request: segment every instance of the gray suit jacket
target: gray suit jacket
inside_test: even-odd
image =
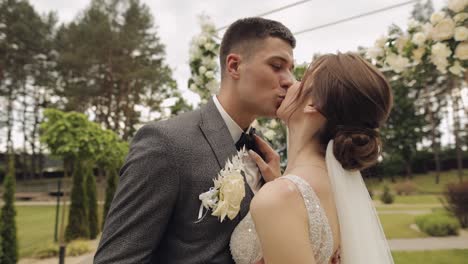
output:
[[[107,216],[100,243],[93,262],[98,264],[133,263],[233,263],[229,248],[230,236],[235,227],[248,212],[253,193],[246,183],[246,196],[242,203],[239,215],[233,220],[225,219],[221,224],[217,217],[211,216],[211,210],[200,223],[196,223],[200,205],[199,195],[213,186],[213,179],[225,164],[226,160],[236,153],[234,143],[226,125],[212,100],[198,110],[183,114],[177,117],[164,121],[150,123],[141,128],[135,135],[126,161],[120,172],[120,183]]]

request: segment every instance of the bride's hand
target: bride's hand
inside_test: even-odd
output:
[[[265,159],[264,161],[256,152],[250,150],[249,153],[250,157],[255,161],[265,181],[265,182],[269,182],[281,176],[280,161],[280,157],[278,153],[264,140],[255,134],[256,145],[257,145],[259,151],[264,155]]]
[[[263,257],[262,259],[255,263],[256,264],[265,264]]]

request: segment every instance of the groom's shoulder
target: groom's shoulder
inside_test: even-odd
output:
[[[178,130],[182,130],[185,128],[187,129],[192,126],[196,126],[199,124],[200,120],[200,111],[199,109],[191,111],[182,113],[176,116],[166,119],[157,121],[153,121],[147,124],[149,125],[159,129],[170,130],[168,131]]]
[[[139,133],[140,134],[151,135],[156,136],[160,138],[166,138],[170,139],[186,133],[191,133],[196,126],[197,128],[200,121],[200,110],[195,110],[183,113],[165,120],[151,121],[147,123],[137,131],[137,137]]]

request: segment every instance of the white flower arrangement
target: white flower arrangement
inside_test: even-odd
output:
[[[425,43],[426,39],[426,35],[422,32],[417,32],[417,33],[413,35],[412,40],[412,42],[418,46],[423,46]]]
[[[243,148],[230,160],[227,161],[225,166],[219,173],[217,179],[214,180],[214,187],[210,188],[210,190],[199,195],[201,202],[197,223],[202,221],[208,210],[213,210],[211,215],[219,217],[220,222],[223,222],[227,216],[231,221],[237,216],[240,210],[240,206],[242,201],[245,196],[245,183],[243,174],[245,174],[245,163],[246,157],[249,157],[245,148]],[[207,211],[203,214],[204,207]]]
[[[457,12],[463,11],[464,8],[468,5],[468,1],[466,0],[449,0],[448,3],[448,8],[454,12],[459,13]]]
[[[217,79],[219,45],[217,41],[217,33],[214,24],[205,16],[201,16],[200,21],[202,32],[193,38],[190,48],[190,56],[189,60],[192,76],[188,82],[189,89],[200,95],[203,103],[207,101],[212,94],[216,93],[219,88],[219,83]]]
[[[390,35],[385,37],[379,37],[376,41],[373,47],[368,48],[365,53],[367,57],[380,67],[394,71],[396,73],[402,74],[409,70],[418,70],[417,66],[433,66],[441,73],[462,77],[468,64],[468,20],[468,0],[448,0],[448,6],[441,11],[433,13],[430,18],[430,22],[423,24],[411,18],[408,24],[408,29],[404,31],[400,29],[392,30]]]

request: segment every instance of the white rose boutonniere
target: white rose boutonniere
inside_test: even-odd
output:
[[[227,217],[232,220],[237,216],[240,210],[240,206],[242,201],[245,196],[245,181],[244,183],[245,166],[244,162],[245,158],[248,154],[245,148],[239,151],[231,160],[228,160],[224,168],[218,173],[218,178],[214,180],[214,186],[208,191],[200,194],[199,198],[201,202],[197,223],[202,221],[209,209],[213,210],[212,215],[219,217],[221,223]],[[208,209],[203,215],[203,208]]]

